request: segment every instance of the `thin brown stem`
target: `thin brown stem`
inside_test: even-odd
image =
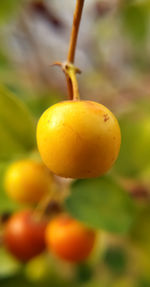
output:
[[[80,23],[81,18],[82,14],[83,7],[84,3],[84,0],[77,0],[76,5],[75,11],[74,14],[72,29],[71,34],[69,47],[68,56],[68,62],[74,63],[72,62],[74,62],[75,54],[76,47],[78,34]]]
[[[77,0],[76,5],[76,6],[73,19],[72,29],[71,34],[69,47],[67,61],[68,59],[68,62],[74,63],[76,47],[80,22],[82,14],[84,2],[84,0]],[[73,90],[72,83],[70,79],[66,73],[66,76],[67,83],[69,98],[72,99],[73,99]]]

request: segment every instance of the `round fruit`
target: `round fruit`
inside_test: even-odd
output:
[[[120,148],[121,136],[118,122],[114,115],[104,106],[95,102],[89,101],[66,101],[54,105],[45,111],[38,122],[37,131],[37,142],[40,154],[44,162],[50,170],[54,172],[54,173],[63,177],[76,178],[86,178],[97,177],[108,171],[117,158]]]
[[[4,244],[11,254],[12,254],[18,259],[21,261],[25,262],[36,256],[45,250],[45,231],[47,223],[44,221],[39,220],[39,219],[32,215],[31,211],[24,211],[15,214],[10,218],[6,225],[4,235]]]
[[[40,199],[50,191],[52,183],[52,178],[49,172],[45,166],[42,163],[31,160],[22,160],[20,161],[14,162],[8,169],[5,176],[5,182],[4,180],[5,189],[8,195],[13,199],[19,202],[26,203],[35,203],[40,201]]]
[[[96,236],[95,232],[89,228],[86,227],[77,221],[73,219],[66,214],[65,214],[58,216],[51,221],[48,225],[46,229],[46,240],[48,248],[59,257],[62,259],[72,262],[79,262],[85,260],[91,252],[95,242]]]

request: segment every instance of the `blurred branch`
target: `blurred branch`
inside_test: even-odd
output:
[[[36,1],[34,1],[30,3],[29,4],[29,10],[32,12],[36,14],[39,14],[41,16],[57,29],[63,29],[65,25],[64,24],[62,20],[55,15],[54,14],[52,10],[48,8],[44,2],[40,0]]]
[[[148,201],[150,200],[149,187],[148,187],[141,181],[137,179],[127,178],[119,177],[118,180],[119,183],[133,198],[143,200],[141,199]]]

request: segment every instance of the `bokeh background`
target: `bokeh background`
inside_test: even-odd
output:
[[[28,264],[23,265],[15,259],[6,251],[0,238],[0,286],[5,287],[13,286],[32,287],[64,286],[83,287],[150,287],[150,158],[150,0],[85,0],[85,6],[80,30],[76,55],[76,65],[82,70],[82,74],[78,76],[81,99],[90,99],[104,104],[114,112],[118,118],[121,126],[122,136],[122,144],[119,158],[110,173],[111,177],[117,179],[124,191],[125,197],[121,197],[113,183],[109,183],[111,193],[104,197],[105,201],[104,208],[98,212],[108,216],[108,221],[100,222],[100,240],[88,261],[82,264],[74,265],[63,262],[46,253],[32,260]],[[0,6],[0,237],[2,236],[5,221],[8,215],[23,207],[10,200],[7,196],[3,187],[3,179],[5,171],[10,163],[16,159],[36,153],[35,132],[35,125],[38,118],[45,109],[56,102],[67,99],[67,92],[65,78],[61,70],[50,66],[53,62],[66,60],[75,0],[0,0]],[[87,194],[94,194],[94,189],[103,195],[109,181],[105,179],[101,184],[93,181],[91,193],[91,186],[87,184]],[[82,210],[82,200],[77,196],[74,200],[75,206]],[[132,206],[128,206],[126,196],[130,199]],[[114,230],[110,224],[110,218],[113,218]],[[89,214],[93,212],[89,206]],[[82,190],[82,184],[77,188]],[[68,202],[68,209],[71,209]]]

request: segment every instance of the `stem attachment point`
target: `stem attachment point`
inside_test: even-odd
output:
[[[67,62],[56,62],[50,66],[60,66],[68,79],[71,82],[73,95],[71,99],[75,100],[79,100],[80,98],[79,94],[78,83],[76,78],[76,74],[79,73],[80,75],[81,71],[78,67],[75,67],[72,63],[65,61]]]

